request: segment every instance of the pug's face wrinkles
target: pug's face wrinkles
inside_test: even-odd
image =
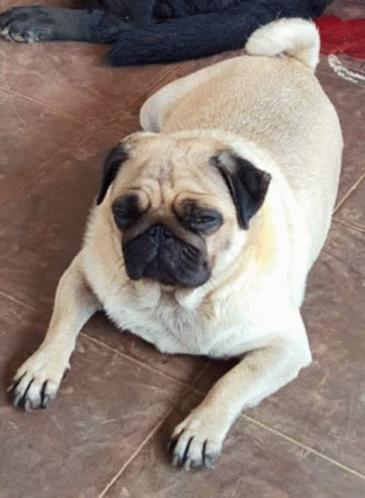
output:
[[[112,189],[112,198],[111,207],[115,229],[121,233],[121,250],[124,258],[126,273],[131,280],[149,279],[158,282],[164,286],[191,288],[199,287],[209,280],[219,252],[230,245],[229,229],[237,230],[236,213],[227,187],[221,174],[212,164],[211,159],[222,146],[214,141],[178,140],[139,135],[123,145],[126,159],[121,165]]]

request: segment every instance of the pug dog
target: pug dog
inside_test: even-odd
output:
[[[97,310],[102,309],[120,329],[129,330],[156,346],[163,353],[184,353],[215,358],[238,358],[238,363],[214,385],[203,401],[174,429],[169,446],[173,465],[186,467],[210,466],[221,451],[226,434],[243,409],[254,406],[295,378],[300,370],[311,362],[311,353],[300,309],[304,297],[307,274],[323,246],[330,224],[337,191],[343,144],[338,115],[313,74],[319,58],[319,35],[313,23],[300,19],[282,19],[264,26],[252,34],[247,45],[248,55],[229,59],[173,82],[148,99],[140,111],[142,130],[125,138],[110,153],[105,163],[101,188],[90,215],[82,248],[60,280],[50,325],[42,346],[18,369],[13,382],[14,404],[27,410],[46,406],[55,397],[81,328]]]

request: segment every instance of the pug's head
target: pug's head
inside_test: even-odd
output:
[[[270,180],[270,176],[236,154],[221,142],[212,138],[183,138],[176,136],[140,132],[129,137],[112,149],[105,162],[101,188],[96,203],[109,211],[114,232],[118,238],[124,259],[126,273],[131,280],[150,279],[163,285],[184,288],[195,288],[204,284],[210,277],[222,253],[228,252],[237,231],[248,230],[250,219],[256,214],[263,202]]]

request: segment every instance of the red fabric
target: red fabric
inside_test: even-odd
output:
[[[332,15],[323,15],[315,21],[321,36],[321,53],[326,54],[335,54],[344,53],[351,56],[362,59],[365,59],[365,19],[356,19],[344,20]]]

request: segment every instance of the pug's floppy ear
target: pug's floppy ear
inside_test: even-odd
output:
[[[105,196],[110,185],[114,180],[118,172],[121,165],[128,157],[128,155],[123,145],[119,145],[112,148],[107,157],[104,163],[101,186],[96,202],[97,205],[101,204]]]
[[[215,165],[223,176],[234,202],[237,212],[238,221],[240,226],[247,230],[249,226],[249,221],[257,212],[261,206],[265,198],[271,178],[270,174],[261,170],[248,161],[229,150],[224,150],[212,158]]]

